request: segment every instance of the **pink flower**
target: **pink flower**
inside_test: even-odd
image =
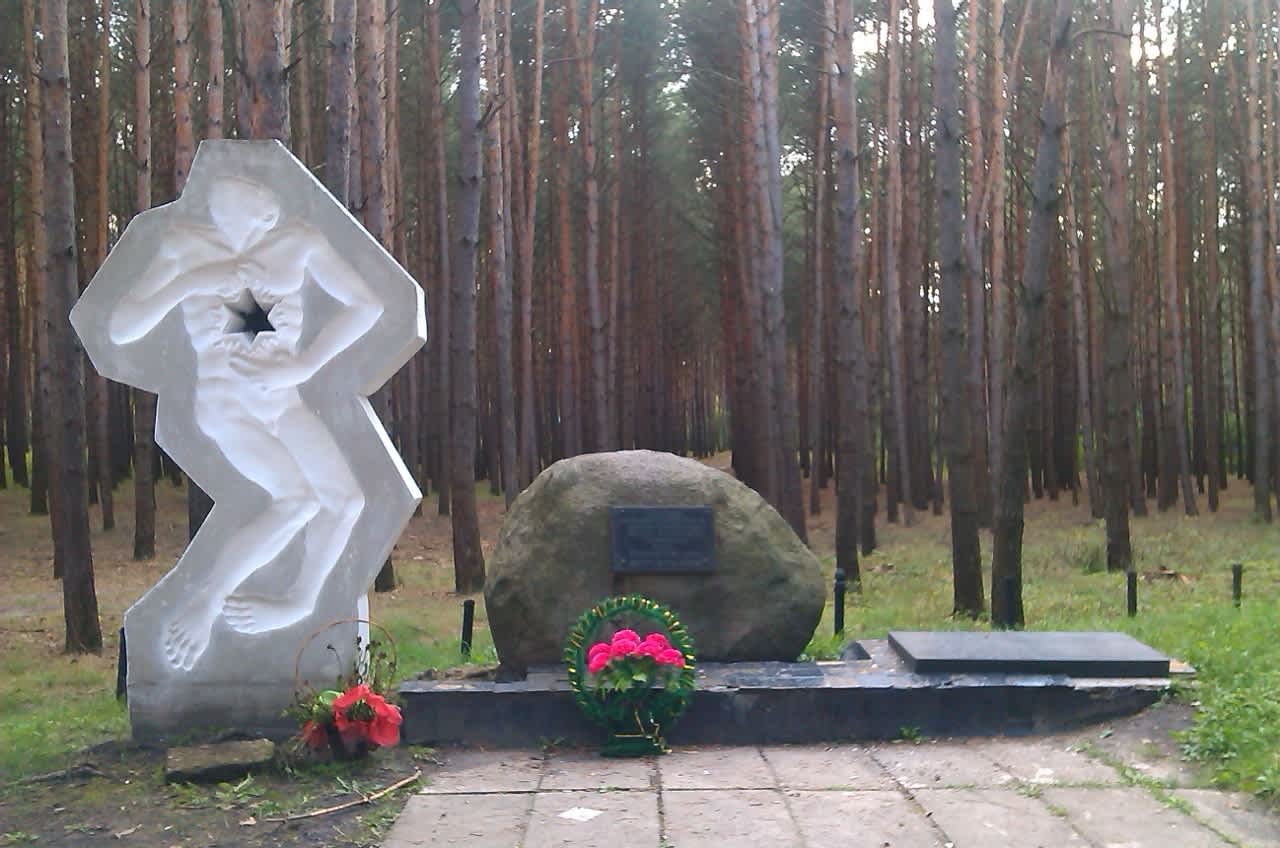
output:
[[[636,640],[616,640],[611,644],[610,655],[613,658],[624,657],[633,654],[639,646],[640,643]]]
[[[613,635],[612,640],[615,643],[622,641],[641,642],[640,638],[634,630],[627,629],[623,629],[618,631]]]
[[[599,642],[591,647],[587,655],[589,660],[600,654],[609,657],[611,647],[609,643]]]
[[[657,661],[666,648],[652,641],[646,640],[639,645],[636,651],[637,655],[650,657]]]
[[[662,664],[684,667],[685,661],[683,654],[677,649],[672,648],[664,650],[657,658],[657,661]]]
[[[610,660],[610,656],[606,653],[597,653],[588,659],[588,671],[592,674],[597,674],[607,666]]]
[[[671,647],[669,642],[666,636],[659,632],[655,632],[648,634],[645,638],[643,642],[658,645],[661,649],[665,649]]]

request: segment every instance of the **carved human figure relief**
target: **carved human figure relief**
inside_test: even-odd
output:
[[[366,590],[421,496],[365,398],[384,383],[426,339],[422,290],[286,150],[276,142],[216,141],[202,144],[181,199],[141,214],[129,226],[71,315],[94,365],[107,376],[158,393],[157,441],[215,500],[215,508],[177,566],[126,615],[132,697],[136,643],[144,642],[147,650],[138,678],[231,673],[234,660],[212,656],[220,639],[238,647],[221,653],[254,663],[259,637],[340,618]],[[146,633],[131,633],[134,621],[145,622]],[[282,640],[296,651],[298,639]]]

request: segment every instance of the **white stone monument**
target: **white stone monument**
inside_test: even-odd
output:
[[[426,340],[423,290],[278,141],[217,141],[202,142],[180,199],[135,216],[73,310],[70,318],[94,365],[105,377],[158,394],[156,441],[216,502],[210,516],[173,569],[125,613],[130,717],[135,737],[157,739],[205,726],[272,732],[286,726],[280,714],[293,697],[297,653],[302,680],[329,685],[350,661],[361,625],[349,623],[307,638],[333,621],[366,617],[368,589],[422,496],[366,399],[389,379]]]

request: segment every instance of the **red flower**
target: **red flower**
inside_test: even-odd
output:
[[[647,635],[644,640],[645,643],[654,644],[658,645],[662,650],[671,647],[669,642],[666,636],[659,632],[654,632]]]
[[[588,671],[593,674],[597,674],[607,666],[610,660],[608,652],[594,654],[588,661]]]
[[[634,640],[616,640],[611,644],[610,654],[611,658],[616,658],[625,657],[634,653],[639,646],[639,642]]]
[[[399,708],[387,702],[379,696],[373,695],[381,703],[374,705],[375,717],[371,723],[367,735],[370,742],[381,747],[390,747],[398,744],[400,727],[402,718]]]
[[[612,641],[615,643],[622,641],[640,642],[640,637],[634,630],[626,629],[622,629],[613,634]]]
[[[609,643],[599,642],[592,646],[588,653],[588,660],[592,660],[598,655],[603,655],[607,658],[610,654],[611,645]]]
[[[329,741],[326,727],[318,722],[308,720],[304,723],[302,729],[302,736],[305,743],[316,750],[320,750],[327,747]]]
[[[673,648],[663,651],[657,659],[659,663],[682,667],[685,665],[685,659],[683,655],[679,650]]]
[[[636,653],[641,656],[646,656],[660,662],[660,658],[665,648],[657,643],[658,642],[647,640],[643,642],[638,646]]]
[[[335,726],[346,740],[364,739],[378,746],[390,746],[398,743],[401,716],[398,708],[390,704],[380,695],[370,689],[365,683],[350,688],[333,702]]]

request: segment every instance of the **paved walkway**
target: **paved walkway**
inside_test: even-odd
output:
[[[1222,846],[1280,846],[1280,821],[1255,808],[1242,796],[1192,788],[1192,776],[1172,758],[1161,757],[1152,739],[1123,740],[1100,728],[1080,736],[856,745],[681,749],[662,757],[639,760],[605,760],[593,752],[450,752],[419,794],[413,796],[382,847],[463,846],[470,848],[680,848],[762,846],[773,848],[1033,848],[1218,848]]]

